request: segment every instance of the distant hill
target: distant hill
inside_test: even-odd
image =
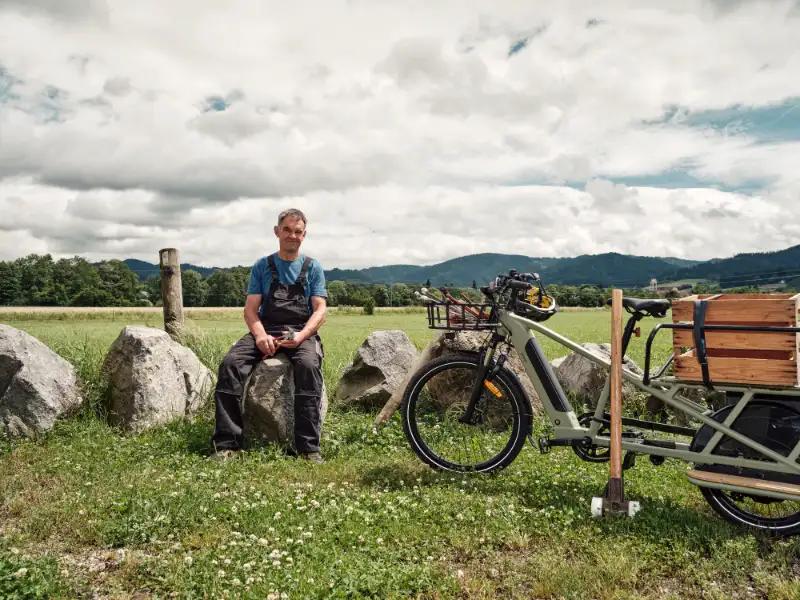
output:
[[[429,279],[432,285],[445,285],[468,286],[475,280],[479,285],[483,285],[511,269],[523,272],[538,272],[546,283],[578,285],[593,284],[604,286],[615,284],[624,284],[637,287],[647,286],[652,277],[660,278],[663,273],[675,270],[676,266],[692,266],[699,263],[675,258],[639,257],[612,253],[565,258],[538,258],[529,256],[484,253],[460,257],[430,266],[393,265],[349,271],[333,271],[327,276],[330,280],[365,281],[380,283],[404,282],[409,283],[424,283]]]
[[[538,272],[546,284],[621,286],[632,288],[647,286],[653,277],[660,281],[707,280],[719,282],[722,287],[733,287],[743,285],[775,283],[800,276],[800,245],[782,251],[761,253],[742,254],[729,258],[706,261],[687,260],[673,257],[649,257],[610,253],[562,258],[486,253],[463,256],[432,265],[423,266],[402,264],[371,267],[362,269],[344,269],[334,268],[325,272],[327,281],[345,281],[364,284],[377,283],[397,283],[422,284],[430,280],[432,285],[470,286],[474,281],[483,286],[500,274],[513,269],[522,272]],[[125,263],[143,280],[150,276],[160,274],[158,265],[134,259],[126,259]],[[230,270],[229,268],[201,267],[190,264],[181,264],[181,270],[194,269],[205,277],[217,270]]]
[[[160,269],[159,265],[150,263],[136,259],[125,259],[123,262],[136,274],[141,281],[145,280],[151,276],[160,276]],[[187,263],[181,263],[181,271],[188,270],[194,270],[200,273],[203,277],[207,277],[217,270],[230,270],[226,268],[222,269],[218,268],[201,267]]]
[[[702,279],[716,281],[724,288],[777,283],[782,280],[789,281],[800,276],[800,244],[783,250],[759,253],[748,253],[738,254],[726,259],[714,259],[691,266],[678,269],[667,275],[663,280]]]

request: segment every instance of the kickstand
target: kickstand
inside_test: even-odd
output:
[[[636,460],[636,454],[632,451],[628,451],[625,455],[622,466],[622,470],[625,471],[635,466]]]

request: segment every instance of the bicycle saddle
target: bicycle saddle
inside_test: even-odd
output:
[[[623,306],[630,311],[643,313],[659,318],[664,317],[671,307],[671,301],[664,299],[647,299],[628,297],[623,297]],[[609,307],[612,303],[612,300],[609,298],[606,303]]]

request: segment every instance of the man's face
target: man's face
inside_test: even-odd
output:
[[[302,219],[290,217],[286,217],[279,226],[274,227],[275,234],[278,238],[280,247],[283,251],[294,252],[298,250],[305,236],[305,225]]]

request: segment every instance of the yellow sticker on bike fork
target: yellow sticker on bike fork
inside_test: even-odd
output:
[[[502,398],[503,396],[500,390],[493,384],[489,381],[488,380],[484,380],[484,384],[487,389],[494,395],[498,398]]]

